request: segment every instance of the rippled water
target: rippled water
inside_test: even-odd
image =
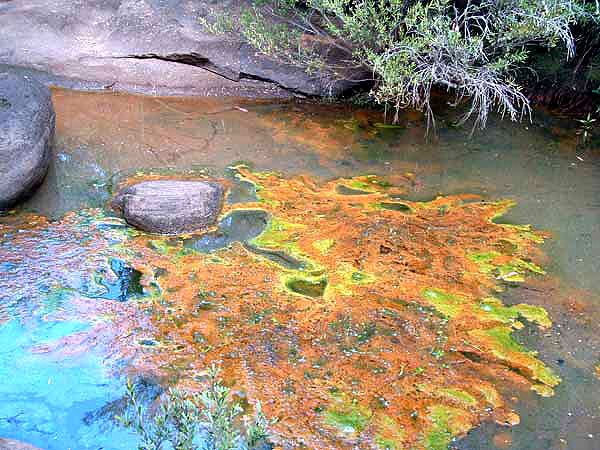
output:
[[[152,98],[112,94],[95,94],[56,90],[57,131],[52,168],[42,188],[19,210],[0,219],[0,347],[1,373],[0,436],[20,439],[48,449],[134,449],[135,437],[97,411],[123,397],[127,363],[135,354],[114,355],[109,344],[114,337],[97,319],[102,314],[129,316],[135,313],[127,296],[138,296],[131,273],[111,251],[126,239],[123,224],[89,208],[104,208],[119,182],[137,172],[223,175],[232,163],[243,161],[258,170],[276,170],[285,175],[308,174],[324,180],[368,173],[406,175],[410,200],[428,200],[439,194],[479,194],[485,199],[513,198],[518,204],[502,220],[514,223],[530,223],[537,229],[549,231],[553,237],[546,244],[548,278],[543,290],[533,285],[511,287],[499,295],[506,304],[527,302],[545,306],[555,325],[547,331],[527,326],[517,337],[563,378],[553,398],[543,398],[522,389],[504,393],[521,417],[521,424],[508,428],[487,422],[453,444],[457,448],[600,449],[600,383],[593,370],[600,361],[600,289],[597,282],[600,263],[600,149],[597,144],[578,148],[576,130],[570,123],[538,113],[533,124],[512,124],[494,119],[487,129],[468,138],[470,130],[453,128],[451,115],[439,117],[437,136],[426,140],[419,114],[404,114],[398,128],[381,127],[379,115],[341,105],[255,103],[237,99],[200,99]],[[219,239],[198,238],[182,244],[203,252],[261,233],[260,224],[243,216],[225,218],[217,231]],[[229,201],[246,201],[254,195],[241,184],[230,195]],[[31,212],[48,218],[52,222],[36,224]],[[61,220],[68,212],[84,210],[71,219]]]

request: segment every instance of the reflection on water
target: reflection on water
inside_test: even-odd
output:
[[[403,186],[402,200],[385,201],[382,207],[398,214],[412,214],[404,208],[414,200],[430,200],[437,195],[478,194],[485,200],[514,199],[518,204],[501,220],[510,223],[530,223],[553,236],[544,246],[549,259],[542,261],[549,278],[507,288],[497,295],[505,304],[534,304],[546,307],[555,325],[543,331],[528,323],[516,336],[563,379],[554,397],[544,398],[519,386],[497,385],[508,409],[513,408],[521,415],[521,423],[511,428],[485,423],[451,446],[463,449],[511,448],[598,449],[600,384],[593,371],[600,358],[600,293],[596,281],[600,265],[600,185],[598,148],[575,149],[575,129],[555,127],[552,119],[544,118],[529,126],[492,122],[487,130],[467,140],[468,131],[443,126],[453,118],[442,118],[437,138],[426,141],[418,114],[405,114],[398,128],[381,127],[381,116],[340,105],[250,103],[240,99],[203,99],[151,98],[111,94],[93,94],[56,90],[57,130],[54,163],[42,189],[25,205],[25,209],[53,219],[87,208],[104,208],[118,183],[140,170],[164,175],[209,173],[221,177],[232,163],[243,161],[258,171],[275,170],[288,176],[308,174],[321,181],[370,173],[394,177],[394,184]],[[121,397],[124,379],[113,376],[125,361],[144,360],[148,348],[138,344],[154,335],[134,308],[144,304],[138,282],[148,295],[160,296],[159,289],[121,263],[136,252],[122,243],[131,237],[121,221],[96,217],[95,213],[50,224],[21,212],[0,219],[0,298],[2,379],[16,379],[2,387],[6,399],[0,407],[0,435],[25,440],[45,448],[134,448],[130,435],[104,421],[86,426],[82,417]],[[189,238],[184,243],[153,241],[154,251],[180,252],[183,259],[187,248],[211,253],[236,242],[245,243],[247,250],[264,255],[279,266],[295,269],[293,255],[247,243],[263,230],[257,216],[224,216],[218,228],[205,236]],[[315,292],[318,300],[328,288],[319,274],[302,280],[288,280],[296,290]],[[253,184],[238,183],[230,190],[229,203],[256,201]],[[117,318],[127,325],[139,321],[136,334],[126,338],[107,331]],[[343,186],[340,195],[365,195],[364,186]],[[115,356],[106,348],[117,339],[129,352]],[[186,296],[186,284],[169,286],[174,296]],[[218,305],[221,300],[206,293],[205,304]],[[197,336],[209,336],[212,331],[197,329]]]
[[[85,416],[124,394],[123,378],[108,369],[118,362],[106,366],[104,362],[111,358],[111,332],[101,322],[99,312],[110,313],[112,305],[86,296],[86,292],[98,289],[92,275],[99,269],[106,270],[108,263],[102,251],[112,240],[121,238],[108,232],[100,239],[93,233],[92,216],[84,217],[67,217],[61,224],[52,224],[34,217],[6,218],[1,226],[0,252],[2,263],[0,282],[0,343],[0,372],[2,401],[0,405],[0,435],[18,439],[52,450],[107,448],[129,450],[135,447],[138,438],[114,426],[110,417],[84,423]]]

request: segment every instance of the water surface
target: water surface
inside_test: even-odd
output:
[[[277,171],[286,177],[308,175],[320,182],[366,174],[396,177],[403,185],[405,201],[430,200],[439,195],[475,194],[486,200],[513,199],[517,204],[500,220],[517,224],[529,223],[553,236],[544,245],[546,278],[522,285],[510,285],[498,296],[507,304],[527,303],[545,306],[555,324],[545,332],[529,325],[516,334],[519,341],[532,350],[563,379],[548,399],[514,386],[499,386],[509,405],[521,416],[521,423],[509,428],[487,422],[453,444],[457,448],[515,448],[596,449],[600,441],[600,383],[593,370],[600,359],[600,291],[596,282],[600,264],[600,156],[598,145],[577,146],[576,128],[568,123],[536,112],[534,124],[514,124],[493,118],[487,129],[469,138],[470,130],[450,126],[454,119],[449,113],[440,117],[436,136],[427,139],[420,114],[404,113],[397,128],[381,127],[382,115],[344,105],[254,102],[237,99],[152,98],[108,93],[99,94],[54,90],[53,97],[57,113],[56,143],[51,171],[40,191],[16,212],[0,220],[5,226],[0,241],[0,283],[3,378],[17,381],[4,384],[0,426],[0,435],[24,440],[45,448],[133,448],[134,436],[105,420],[90,423],[83,418],[123,395],[126,366],[143,352],[133,341],[131,353],[115,355],[102,346],[112,338],[97,318],[103,314],[124,317],[135,315],[136,290],[129,289],[132,271],[122,267],[110,248],[128,240],[126,225],[106,218],[107,203],[120,182],[135,176],[227,176],[230,165],[243,162],[256,171]],[[169,244],[207,253],[237,242],[251,249],[248,242],[262,232],[264,216],[239,215],[223,218],[214,235]],[[229,202],[250,202],[254,197],[251,187],[240,183],[231,192]],[[65,213],[90,210],[88,219],[64,220]],[[34,224],[29,212],[60,222]],[[282,254],[270,258],[280,265]],[[141,334],[151,332],[140,323]],[[103,214],[89,208],[105,209]]]

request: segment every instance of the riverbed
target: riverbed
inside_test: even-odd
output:
[[[596,142],[583,144],[575,122],[536,110],[533,122],[511,123],[494,116],[484,131],[457,126],[452,112],[439,113],[435,129],[427,133],[422,115],[407,111],[392,125],[382,113],[345,104],[212,98],[142,97],[109,92],[91,93],[54,89],[57,124],[53,162],[43,186],[28,202],[0,219],[0,294],[3,376],[0,436],[24,440],[45,449],[131,449],[137,438],[112,419],[119,412],[127,376],[146,379],[151,398],[158,385],[173,382],[189,387],[219,344],[215,358],[225,362],[227,378],[241,398],[267,400],[261,380],[246,353],[238,357],[223,349],[253,326],[270,331],[252,347],[274,345],[263,353],[274,368],[284,352],[287,382],[265,411],[282,411],[303,397],[316,402],[311,414],[279,414],[278,443],[328,448],[383,448],[394,440],[437,449],[420,426],[432,422],[431,404],[403,404],[407,416],[384,433],[371,431],[398,413],[393,406],[373,406],[370,399],[362,412],[369,424],[341,429],[333,418],[355,392],[358,404],[380,379],[410,368],[415,379],[393,380],[417,386],[415,393],[437,398],[426,384],[437,388],[439,367],[470,364],[470,371],[455,374],[462,390],[481,382],[497,391],[501,404],[460,405],[455,398],[439,400],[470,417],[463,426],[445,426],[443,444],[458,449],[596,449],[600,444],[600,381],[595,370],[600,361],[600,290],[596,282],[600,266],[600,149]],[[338,314],[326,327],[340,350],[338,324],[359,340],[348,358],[372,357],[385,340],[396,338],[391,315],[378,322],[368,309],[361,310],[370,323],[355,320],[359,315],[343,296],[367,300],[381,295],[377,308],[402,311],[403,324],[430,321],[414,342],[426,342],[427,329],[444,330],[453,313],[433,301],[424,317],[421,309],[429,297],[415,298],[408,289],[393,309],[376,280],[388,280],[389,266],[376,272],[383,259],[356,261],[352,247],[335,246],[326,239],[346,239],[324,208],[321,222],[304,222],[302,216],[314,214],[326,202],[336,202],[338,217],[349,217],[347,228],[371,219],[407,226],[450,227],[445,218],[458,208],[485,239],[527,223],[540,236],[523,245],[521,260],[531,264],[520,281],[497,268],[463,284],[465,298],[484,290],[507,307],[525,304],[544,308],[552,324],[544,326],[525,316],[511,334],[561,382],[548,382],[553,391],[530,388],[541,381],[514,362],[489,359],[495,373],[484,373],[485,361],[462,361],[467,352],[439,342],[426,350],[428,356],[409,354],[402,361],[388,358],[389,367],[355,367],[374,376],[362,386],[341,385],[344,374],[331,374],[313,360],[304,371],[304,358],[318,360],[319,347],[302,343],[303,333],[318,332],[317,324],[301,325],[319,315]],[[230,192],[216,235],[163,238],[132,231],[108,205],[117,188],[133,179],[179,178],[223,180]],[[315,247],[323,253],[308,254],[301,241],[313,235],[275,237],[272,224],[283,217],[293,228],[330,230]],[[435,272],[435,257],[423,257],[430,266],[414,265],[415,282],[439,283],[418,288],[450,289],[454,285]],[[342,271],[326,265],[333,256],[354,270],[344,282]],[[233,273],[250,282],[247,293],[231,289]],[[488,221],[485,215],[504,208],[504,199],[515,203],[500,218]],[[191,297],[209,305],[189,317]],[[260,295],[273,295],[274,310],[265,309]],[[361,195],[389,208],[385,211],[359,199]],[[168,353],[172,358],[167,369],[156,361]],[[246,314],[251,319],[231,325],[231,318]],[[395,248],[382,244],[380,255],[394,254]],[[238,265],[265,275],[251,278]],[[286,280],[287,292],[277,288],[278,276]],[[206,264],[214,264],[211,277],[203,278]],[[412,409],[430,416],[409,419]],[[482,207],[480,220],[469,205]],[[521,417],[508,427],[505,417]],[[241,216],[239,211],[268,211]],[[284,332],[281,321],[295,324]],[[302,368],[302,383],[293,377]]]

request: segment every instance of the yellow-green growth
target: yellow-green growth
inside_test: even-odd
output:
[[[341,275],[346,283],[355,284],[367,284],[376,281],[376,277],[368,273],[360,271],[350,264],[346,263],[341,263],[338,267],[336,272]]]
[[[526,273],[531,272],[543,275],[546,273],[543,269],[536,265],[518,258],[512,259],[509,263],[501,264],[495,264],[494,260],[503,255],[496,251],[488,251],[490,252],[475,253],[469,254],[468,258],[477,264],[481,272],[488,274],[496,271],[496,277],[505,281],[516,282],[523,282]]]
[[[312,277],[298,272],[297,274],[285,276],[284,279],[284,286],[291,292],[301,295],[315,298],[316,297],[321,297],[325,294],[325,290],[327,286],[327,278],[320,276]]]
[[[464,302],[459,298],[453,295],[445,293],[442,289],[425,288],[421,293],[421,297],[437,310],[449,318],[454,318],[459,315],[464,304]]]
[[[531,230],[531,225],[527,224],[523,225],[507,224],[500,225],[505,228],[509,228],[519,231],[518,235],[519,241],[515,240],[510,240],[517,245],[524,241],[527,241],[535,243],[540,244],[544,242],[544,238]]]
[[[314,270],[318,268],[316,264],[307,257],[299,248],[297,242],[301,235],[301,231],[307,226],[303,224],[295,224],[273,217],[264,231],[250,242],[261,249],[276,250],[281,250],[286,252],[291,256],[304,262],[306,270]]]
[[[336,428],[344,433],[360,433],[365,429],[371,419],[372,413],[369,409],[359,404],[355,398],[351,400],[344,396],[336,396],[332,401],[325,412],[325,422],[329,425]]]
[[[481,393],[489,404],[496,408],[502,406],[503,402],[497,390],[493,387],[488,385],[482,384],[476,384],[471,386]]]
[[[405,448],[403,444],[405,437],[405,433],[402,427],[398,425],[394,419],[387,415],[381,415],[377,421],[378,432],[375,440],[378,447],[382,450],[400,450]]]
[[[545,328],[550,327],[552,323],[546,310],[540,306],[524,304],[518,304],[510,307],[503,305],[499,299],[492,297],[486,297],[478,306],[483,313],[478,316],[483,320],[493,320],[507,324],[516,325],[516,319],[520,316]]]
[[[437,391],[437,394],[442,397],[449,399],[457,403],[461,404],[461,406],[468,407],[476,406],[478,403],[477,399],[469,393],[463,390],[455,388],[444,388]]]
[[[318,240],[314,242],[312,244],[321,254],[326,255],[333,246],[334,244],[334,240],[332,239],[321,239],[323,240]]]
[[[170,251],[170,247],[169,247],[164,239],[157,239],[149,241],[149,246],[151,246],[151,248],[157,252],[162,255],[168,255]]]
[[[542,275],[546,275],[546,272],[538,266],[530,262],[527,262],[517,258],[515,258],[509,263],[498,266],[498,273],[497,278],[507,281],[516,282],[523,282],[525,274],[529,271]]]
[[[482,320],[492,320],[507,324],[513,324],[519,313],[512,307],[504,306],[500,299],[492,297],[486,297],[479,305],[479,309],[484,313],[480,316]]]
[[[296,241],[298,240],[299,236],[298,232],[303,229],[306,225],[292,223],[273,217],[264,231],[252,241],[253,243],[262,248],[276,249],[289,248],[296,248]]]
[[[533,384],[531,388],[533,391],[537,392],[540,396],[545,397],[551,397],[554,395],[554,391],[551,387],[544,384]]]
[[[495,203],[498,207],[494,214],[490,219],[490,221],[492,221],[497,218],[502,216],[511,208],[516,205],[516,202],[512,200],[508,199],[504,200],[501,200]]]
[[[526,319],[532,322],[535,322],[542,327],[546,328],[552,326],[552,321],[551,321],[547,312],[543,307],[534,305],[523,304],[514,305],[511,309],[517,312]]]
[[[497,267],[492,262],[496,257],[500,256],[500,253],[493,251],[488,251],[490,252],[474,253],[467,255],[467,257],[478,265],[481,272],[485,273],[489,273]]]
[[[449,444],[454,436],[464,433],[471,428],[471,424],[465,420],[465,411],[457,408],[450,407],[443,405],[434,405],[429,408],[427,417],[431,424],[424,438],[424,445],[427,450],[447,450]]]
[[[512,328],[508,326],[498,326],[493,328],[482,330],[478,329],[469,331],[469,334],[475,338],[480,342],[484,342],[494,356],[502,360],[506,361],[509,366],[517,367],[528,372],[531,378],[549,386],[555,386],[560,383],[561,379],[553,373],[553,371],[536,358],[537,353],[529,351],[524,347],[513,339],[512,334]]]

